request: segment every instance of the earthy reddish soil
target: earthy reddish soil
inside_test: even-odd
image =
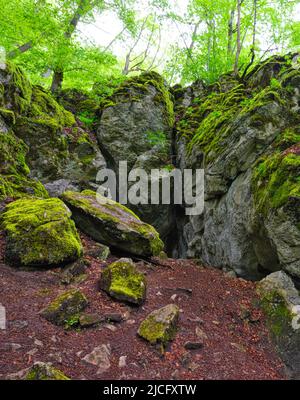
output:
[[[285,379],[283,365],[276,354],[269,338],[264,316],[258,308],[254,282],[229,277],[219,270],[201,267],[189,260],[170,260],[162,261],[162,265],[157,266],[140,262],[139,267],[146,273],[148,285],[147,299],[144,305],[138,308],[134,308],[115,301],[98,289],[98,283],[102,268],[117,257],[111,257],[105,262],[100,262],[90,258],[91,264],[87,271],[87,279],[80,283],[66,286],[60,283],[61,269],[26,271],[10,267],[4,263],[3,257],[5,241],[2,233],[0,239],[0,303],[6,307],[7,319],[7,329],[0,331],[0,379],[20,378],[25,372],[13,375],[28,368],[36,361],[50,362],[72,379],[237,379]],[[121,311],[128,319],[115,325],[101,325],[94,328],[65,330],[52,324],[41,317],[38,312],[60,293],[72,287],[80,288],[86,295],[90,303],[86,311],[102,313]],[[137,336],[137,330],[140,323],[151,311],[172,302],[178,305],[181,311],[179,330],[176,337],[163,356],[153,347]],[[98,368],[81,359],[101,344],[111,344],[111,368],[102,374],[97,375]],[[188,341],[199,341],[196,335],[196,330],[204,332],[203,347],[197,350],[186,350],[184,344]],[[120,368],[118,359],[122,356],[127,356],[127,366]],[[93,242],[82,234],[85,249],[89,248]],[[193,291],[183,291],[177,288],[191,289]]]

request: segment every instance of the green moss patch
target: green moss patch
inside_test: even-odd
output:
[[[38,86],[34,86],[32,92],[32,98],[29,116],[39,121],[39,120],[43,121],[58,129],[61,128],[71,126],[75,124],[75,120],[74,116],[70,112],[66,110],[60,105],[57,102],[53,97],[42,88]]]
[[[30,105],[32,94],[32,87],[30,83],[21,69],[17,66],[10,62],[6,62],[6,68],[1,71],[1,74],[6,82],[5,87],[3,91],[3,100],[5,108],[10,108],[14,111],[20,114],[27,112]]]
[[[228,92],[213,92],[204,99],[200,99],[196,98],[193,103],[186,111],[183,117],[177,125],[178,136],[186,138],[188,144],[187,148],[189,155],[194,147],[198,148],[208,156],[208,160],[214,158],[222,149],[221,143],[230,131],[230,124],[236,117],[237,112],[243,108],[242,101],[246,98],[244,85],[239,84],[233,88]]]
[[[276,209],[286,204],[288,200],[294,197],[300,198],[300,134],[298,130],[288,129],[279,135],[273,146],[273,152],[265,155],[259,159],[253,171],[252,180],[252,189],[254,194],[254,198],[256,206],[262,213],[267,214],[270,209]]]
[[[287,307],[285,300],[280,294],[279,292],[274,290],[264,295],[261,300],[261,306],[265,314],[266,314],[269,328],[272,334],[276,336],[282,336],[286,331],[290,324],[293,317],[290,311]]]

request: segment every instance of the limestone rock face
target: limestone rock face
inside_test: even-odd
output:
[[[5,231],[7,236],[6,255],[7,260],[15,265],[32,266],[50,266],[64,264],[78,259],[82,253],[82,245],[74,223],[70,218],[71,213],[61,200],[55,198],[43,200],[30,198],[28,199],[20,199],[6,206],[1,217],[1,226]]]
[[[139,336],[150,342],[152,344],[160,344],[164,346],[175,337],[179,316],[179,308],[173,304],[169,304],[169,305],[154,311],[147,316],[147,317],[141,324],[138,331]]]
[[[93,239],[109,246],[124,250],[132,254],[146,256],[158,255],[164,246],[156,230],[151,226],[142,222],[133,212],[118,203],[111,200],[105,204],[100,204],[97,200],[97,196],[95,192],[89,191],[84,191],[80,193],[72,192],[67,192],[62,195],[62,199],[72,211],[72,217],[80,229],[90,235]]]
[[[100,282],[100,288],[107,292],[111,296],[119,300],[139,305],[145,301],[146,295],[146,280],[143,274],[139,273],[131,259],[123,258],[111,264],[102,271]]]
[[[287,366],[290,376],[294,379],[300,379],[300,355],[299,351],[300,341],[300,296],[291,279],[284,271],[279,271],[271,274],[258,283],[257,290],[261,300],[262,306],[267,316],[269,326],[274,340],[278,348],[282,358]]]
[[[42,309],[41,315],[49,321],[57,325],[71,326],[73,321],[79,321],[79,313],[89,304],[86,298],[78,289],[72,289],[60,295],[50,304],[43,310]]]
[[[146,73],[131,79],[119,87],[110,98],[106,100],[103,106],[98,132],[98,139],[105,155],[114,166],[118,167],[118,161],[127,160],[129,169],[132,168],[138,156],[150,150],[155,144],[163,151],[168,160],[170,146],[171,132],[174,121],[173,110],[173,106],[168,89],[161,76],[155,73]]]
[[[103,101],[100,120],[97,135],[100,148],[107,161],[109,167],[113,169],[118,175],[119,161],[128,161],[128,172],[135,168],[143,168],[148,173],[151,169],[168,167],[172,164],[171,155],[171,143],[174,120],[173,100],[168,88],[162,77],[155,72],[141,74],[126,81],[108,98]],[[171,209],[167,206],[153,207],[149,205],[141,205],[133,206],[129,205],[141,218],[155,227],[161,235],[166,235],[172,228],[172,222],[170,218]]]
[[[181,114],[176,125],[177,132],[178,164],[179,168],[205,168],[205,205],[203,214],[179,220],[180,244],[179,255],[201,258],[207,264],[221,268],[232,268],[240,276],[252,279],[259,279],[268,272],[283,270],[296,277],[300,278],[300,216],[299,212],[300,190],[299,182],[300,166],[300,133],[299,129],[300,115],[300,83],[299,56],[291,55],[287,57],[274,57],[261,63],[246,77],[244,82],[239,82],[229,75],[223,77],[219,84],[205,88],[186,110],[185,114]]]

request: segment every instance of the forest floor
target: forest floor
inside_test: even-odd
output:
[[[6,330],[0,330],[0,379],[21,379],[35,361],[50,362],[72,379],[285,379],[284,368],[269,338],[264,316],[259,309],[255,292],[255,283],[227,276],[221,271],[215,269],[202,267],[189,260],[164,260],[159,267],[141,262],[137,265],[147,276],[147,300],[142,307],[132,307],[113,300],[105,293],[99,290],[98,285],[101,269],[117,257],[111,257],[103,263],[91,258],[86,279],[80,283],[64,286],[61,282],[61,269],[26,271],[10,267],[4,263],[4,251],[5,241],[3,233],[0,237],[0,302],[6,309],[7,323]],[[105,323],[93,328],[67,330],[52,324],[41,317],[38,313],[61,292],[74,287],[79,288],[87,297],[89,301],[88,312],[103,314],[121,312],[125,319],[120,323]],[[155,348],[137,336],[137,331],[140,323],[151,311],[171,303],[177,304],[180,310],[179,331],[163,356]],[[105,371],[101,373],[98,367],[82,359],[100,345],[106,345],[109,350],[109,361]],[[185,345],[188,341],[201,341],[203,345],[199,350],[186,350]],[[91,240],[82,234],[82,239],[86,250],[94,244]]]

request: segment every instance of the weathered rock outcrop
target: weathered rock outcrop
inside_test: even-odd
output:
[[[7,240],[6,247],[6,257],[9,262],[15,265],[30,266],[49,266],[63,264],[76,260],[82,255],[82,245],[74,223],[70,218],[71,212],[60,199],[53,198],[44,200],[38,199],[20,199],[6,206],[0,220],[1,227],[6,233]]]
[[[118,203],[111,200],[106,199],[92,191],[87,190],[80,193],[67,191],[62,195],[62,199],[72,211],[72,217],[75,221],[78,227],[99,242],[128,252],[136,255],[147,256],[158,255],[163,249],[164,245],[155,229],[151,226],[143,222],[130,210]],[[97,201],[97,196],[102,199],[101,204]]]
[[[237,81],[229,75],[220,80],[219,84],[208,87],[195,99],[177,123],[177,143],[181,150],[178,154],[178,167],[205,168],[205,209],[203,215],[192,217],[180,225],[188,256],[201,258],[204,263],[221,268],[232,268],[241,276],[249,278],[258,278],[269,272],[282,269],[296,277],[300,277],[300,186],[299,182],[300,168],[300,146],[299,115],[300,85],[299,57],[295,55],[284,57],[274,57],[259,65],[248,74],[244,81]],[[184,145],[182,152],[182,140]]]
[[[128,173],[134,168],[143,168],[147,173],[152,169],[168,168],[172,165],[171,154],[172,132],[174,121],[174,114],[172,97],[166,84],[161,76],[155,72],[141,74],[140,76],[131,78],[123,83],[112,95],[101,102],[101,115],[97,135],[100,148],[107,161],[109,167],[118,174],[120,160],[128,162]],[[129,205],[141,218],[155,227],[164,238],[169,233],[173,226],[172,209],[169,205],[152,205],[149,201],[149,205]]]
[[[14,134],[26,144],[29,151],[23,151],[27,164],[31,171],[30,176],[40,180],[44,183],[52,182],[63,178],[68,181],[69,186],[74,185],[79,188],[86,188],[94,185],[98,169],[105,165],[105,161],[93,138],[77,124],[73,115],[58,104],[54,98],[41,87],[31,85],[22,71],[11,63],[7,63],[6,68],[0,70],[0,82],[2,89],[0,93],[0,117],[3,118],[9,130],[13,130]]]

